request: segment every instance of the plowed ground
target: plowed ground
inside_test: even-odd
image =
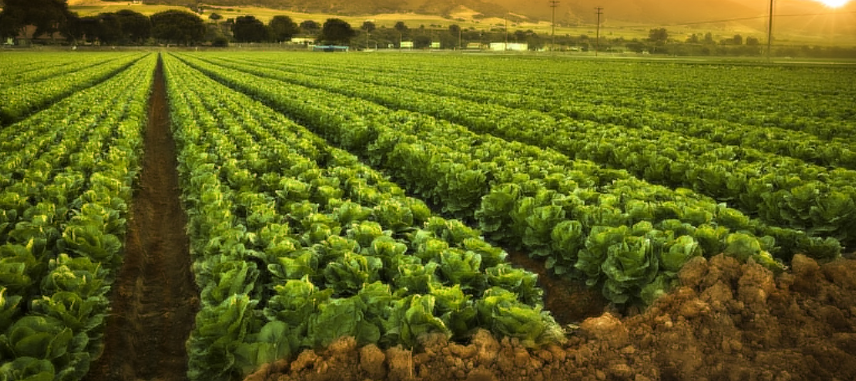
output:
[[[822,265],[801,255],[795,256],[791,271],[776,275],[754,263],[742,265],[732,258],[721,255],[710,259],[696,258],[680,272],[681,287],[658,301],[643,313],[628,316],[606,313],[584,321],[570,335],[567,343],[534,350],[524,348],[511,339],[497,340],[485,331],[477,333],[469,344],[448,343],[442,336],[425,337],[419,347],[409,350],[394,348],[383,350],[373,346],[358,348],[353,339],[344,339],[323,350],[302,352],[294,362],[283,360],[265,367],[245,380],[249,381],[334,380],[558,380],[778,380],[856,380],[856,261],[845,259]]]
[[[194,317],[198,309],[198,293],[190,268],[189,242],[186,233],[186,216],[180,205],[175,145],[171,135],[168,108],[163,78],[162,65],[159,61],[155,74],[154,86],[149,101],[148,125],[145,134],[145,150],[139,186],[134,196],[126,239],[124,262],[112,289],[111,304],[112,311],[106,325],[104,353],[91,368],[86,380],[91,381],[134,380],[185,380],[188,363],[185,344],[194,323]]]

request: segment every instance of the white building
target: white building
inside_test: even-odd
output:
[[[490,50],[495,51],[528,51],[528,43],[512,43],[498,42],[496,43],[490,43]]]

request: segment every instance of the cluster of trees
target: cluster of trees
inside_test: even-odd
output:
[[[758,38],[750,36],[744,39],[739,33],[730,38],[721,39],[718,43],[722,45],[741,45],[756,46],[760,45],[760,41]],[[716,45],[717,43],[710,32],[703,35],[699,34],[692,34],[686,39],[685,43],[695,44]]]
[[[292,19],[287,16],[278,15],[273,17],[267,25],[260,20],[251,15],[237,17],[231,25],[231,29],[235,40],[241,42],[259,42],[268,41],[279,42],[288,41],[299,31],[298,26]],[[216,16],[216,13],[211,14]]]
[[[168,10],[148,16],[131,10],[123,10],[91,16],[80,17],[69,9],[65,0],[5,0],[3,10],[0,14],[0,38],[52,36],[60,33],[69,43],[95,42],[108,45],[140,45],[158,42],[192,45],[210,42],[216,45],[226,45],[230,40],[238,42],[278,42],[289,41],[293,36],[302,31],[316,36],[324,43],[347,44],[357,33],[349,24],[339,19],[330,19],[322,26],[313,21],[305,21],[298,26],[290,17],[282,15],[275,16],[266,24],[253,16],[243,16],[226,20],[217,13],[209,14],[210,23],[206,23],[198,14],[180,10]],[[28,27],[35,26],[35,32],[28,32]]]
[[[36,26],[35,35],[52,35],[57,32],[66,31],[70,20],[77,16],[68,10],[66,2],[62,0],[4,0],[3,10],[0,14],[0,37],[13,37],[26,34],[28,26]]]
[[[462,28],[454,23],[446,28],[436,25],[432,25],[428,28],[421,24],[418,28],[411,28],[401,21],[397,22],[392,28],[378,27],[372,22],[366,20],[360,28],[362,35],[357,37],[352,43],[359,47],[387,46],[400,47],[402,42],[406,41],[411,42],[414,49],[420,49],[429,48],[432,43],[439,43],[441,49],[456,49],[466,47],[468,43],[474,43],[487,44],[493,42],[506,41],[516,43],[527,43],[530,50],[537,50],[544,46],[544,40],[537,34],[531,30],[519,30],[507,33],[501,28],[490,30],[478,30],[474,28]]]
[[[124,10],[92,16],[79,17],[76,13],[69,11],[66,1],[62,0],[5,0],[3,10],[0,14],[0,37],[18,37],[31,38],[48,35],[52,37],[58,33],[71,43],[90,41],[98,41],[103,44],[143,44],[153,39],[174,43],[183,43],[188,44],[202,41],[206,31],[205,23],[195,14],[178,10],[169,10],[149,16],[130,10]],[[35,26],[35,32],[28,33],[29,26]]]

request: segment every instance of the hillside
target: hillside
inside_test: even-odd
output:
[[[725,30],[764,35],[767,27],[768,3],[764,1],[742,2],[735,0],[702,0],[693,2],[646,0],[612,0],[607,3],[602,0],[560,0],[555,10],[556,24],[570,27],[596,24],[595,7],[603,7],[602,24],[606,27],[641,26],[646,27],[672,27],[683,26],[691,28]],[[551,21],[552,11],[548,0],[531,1],[527,0],[280,0],[208,0],[204,4],[220,6],[255,6],[301,13],[352,16],[387,14],[417,14],[459,18],[460,10],[465,9],[479,18],[502,17],[512,15],[519,20],[533,23]],[[774,27],[777,34],[794,35],[811,35],[829,38],[835,35],[852,36],[856,31],[856,2],[852,2],[839,9],[830,9],[813,0],[779,0],[775,6],[776,21]],[[190,0],[155,0],[146,4],[185,5],[197,3]],[[70,0],[79,2],[93,0]]]
[[[461,6],[471,9],[488,16],[505,14],[507,10],[498,6],[494,3],[477,0],[360,0],[353,1],[348,0],[210,0],[202,3],[218,6],[256,6],[305,13],[317,13],[351,15],[370,15],[388,13],[412,13],[442,15],[449,15]],[[192,4],[197,2],[186,0],[158,0],[156,1],[146,1],[147,4],[180,5]]]

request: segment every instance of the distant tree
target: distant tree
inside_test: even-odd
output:
[[[223,36],[216,36],[212,41],[212,46],[215,47],[228,47],[229,43],[229,41],[227,37]]]
[[[394,24],[394,29],[399,32],[402,33],[407,32],[409,29],[406,24],[402,21],[399,21]]]
[[[760,42],[758,38],[749,36],[751,37],[749,37],[746,38],[746,45],[751,46],[756,46],[760,44]]]
[[[216,22],[215,23],[224,18],[220,14],[213,12],[212,12],[209,16],[208,18],[212,21]]]
[[[314,35],[318,33],[321,29],[321,26],[316,22],[312,20],[306,20],[302,22],[301,22],[299,26],[303,33]]]
[[[115,13],[115,14],[121,26],[123,40],[138,44],[142,43],[151,36],[151,21],[148,16],[142,14],[131,10],[121,10]]]
[[[76,13],[72,13],[68,20],[65,31],[65,36],[71,43],[76,45],[77,41],[81,39],[83,34],[80,25],[81,19]],[[2,15],[0,15],[0,25],[2,25]],[[0,31],[0,38],[4,34]]]
[[[707,44],[715,44],[712,33],[711,32],[707,32],[704,36],[704,43]]]
[[[438,35],[441,48],[446,49],[452,49],[457,48],[459,39],[457,35],[453,35],[449,33],[442,33]]]
[[[661,44],[665,43],[668,39],[668,31],[664,28],[657,28],[649,30],[649,41],[656,43]]]
[[[370,21],[364,21],[361,27],[361,30],[366,31],[364,32],[370,33],[376,30],[376,25],[374,22]]]
[[[90,42],[98,42],[103,45],[111,45],[119,43],[125,40],[120,21],[115,13],[99,13],[101,14],[72,19],[69,29],[71,40],[83,39]]]
[[[299,32],[299,27],[290,17],[283,15],[278,15],[273,17],[269,23],[269,27],[272,35],[272,39],[277,42],[290,41],[293,36]]]
[[[349,23],[337,18],[331,18],[326,21],[322,27],[321,36],[318,38],[325,43],[329,43],[347,45],[356,34]]]
[[[694,33],[688,37],[686,41],[688,43],[694,44],[698,44],[700,40],[699,39],[699,35]]]
[[[260,42],[268,40],[268,31],[263,22],[251,15],[245,16],[238,16],[232,26],[233,35],[236,41],[243,42]]]
[[[195,43],[201,42],[206,32],[204,21],[197,15],[189,12],[178,10],[168,10],[163,12],[155,13],[150,17],[152,25],[152,36],[157,39],[163,40],[168,42],[183,43],[187,45]]]
[[[399,32],[400,35],[403,35],[409,31],[409,29],[403,21],[399,21],[395,23],[394,28],[395,30]]]
[[[743,38],[741,35],[737,34],[732,39],[732,43],[736,45],[742,45],[743,43]]]
[[[371,33],[375,30],[376,30],[376,25],[374,22],[370,21],[365,21],[361,26],[361,31],[362,29],[365,34],[365,38],[366,48],[367,50],[369,46],[369,37]]]
[[[426,35],[418,35],[420,36],[415,36],[413,39],[413,47],[417,49],[421,49],[428,48],[431,46],[432,41],[431,37],[430,37]]]
[[[78,18],[73,22],[72,33],[72,37],[75,39],[80,39],[86,41],[96,41],[101,33],[100,29],[101,25],[101,19],[97,14],[92,16],[87,16]]]
[[[513,34],[515,42],[520,43],[522,43],[526,41],[527,37],[527,33],[524,31],[520,30],[516,30]]]
[[[531,50],[537,50],[542,48],[544,43],[541,37],[535,33],[533,32],[528,34],[527,39],[528,48]]]
[[[0,14],[0,33],[4,37],[15,37],[20,34],[28,38],[44,35],[51,35],[56,32],[62,32],[68,36],[69,20],[75,17],[69,10],[65,0],[4,0],[3,10]],[[33,36],[26,36],[26,28],[29,24],[37,27]]]
[[[100,25],[99,25],[97,37],[101,44],[110,45],[114,45],[120,43],[124,36],[120,20],[115,13],[102,13],[98,15]]]
[[[453,24],[448,27],[449,34],[457,38],[458,37],[460,32],[461,32],[461,28],[460,26],[456,24]]]
[[[405,23],[401,21],[395,22],[394,29],[398,32],[399,36],[399,46],[404,36],[408,31],[409,30]]]

